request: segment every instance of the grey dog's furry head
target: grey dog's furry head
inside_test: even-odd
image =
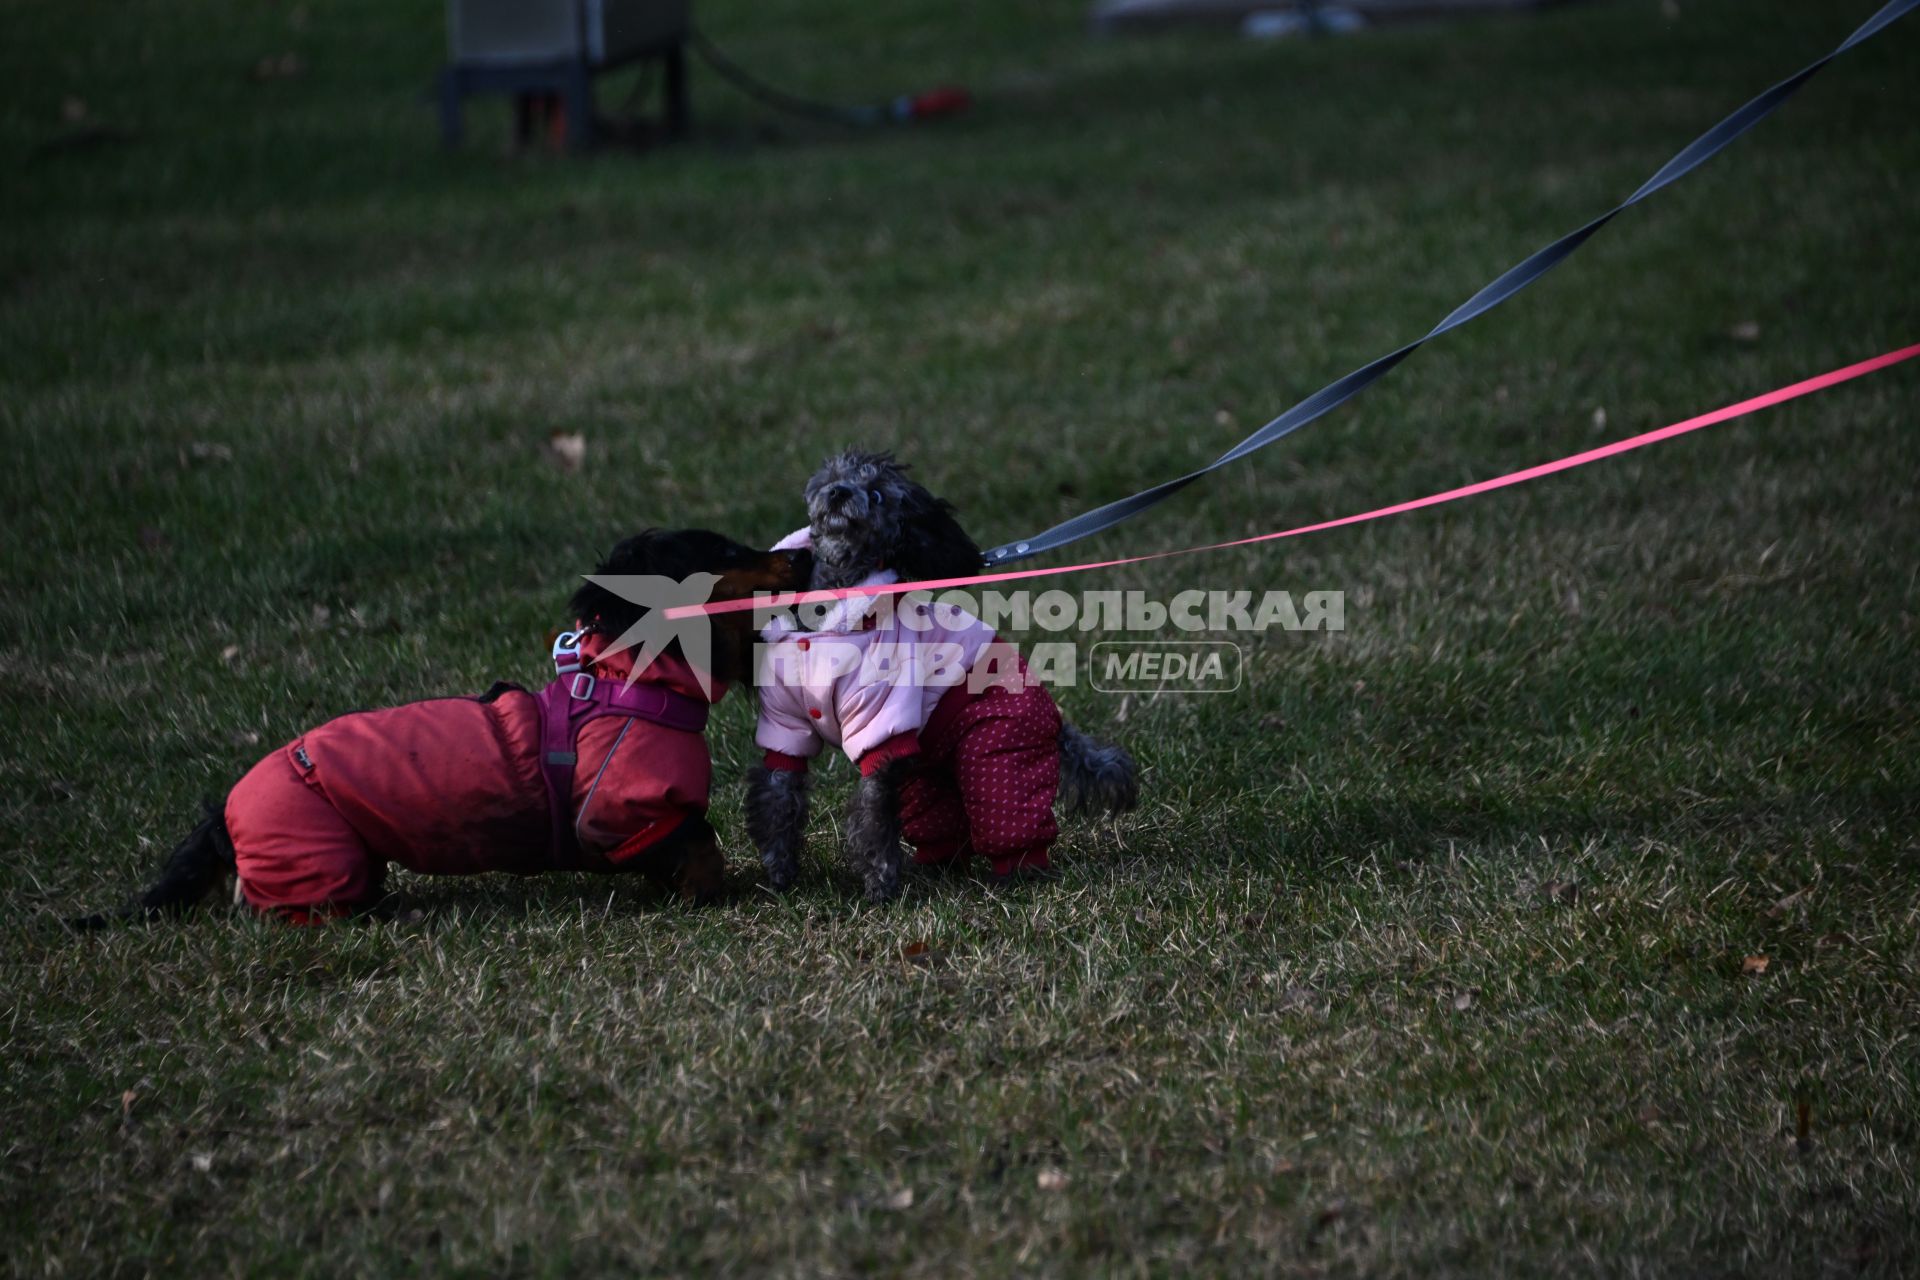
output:
[[[888,453],[849,449],[826,459],[806,484],[805,496],[815,561],[813,584],[816,588],[851,586],[884,567],[893,570],[905,581],[972,576],[982,571],[982,553],[956,520],[951,506],[908,477],[907,468]]]

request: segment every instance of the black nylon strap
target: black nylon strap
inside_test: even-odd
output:
[[[1422,337],[1350,373],[1309,396],[1200,469],[1076,516],[1029,538],[998,546],[985,553],[985,563],[993,568],[1049,551],[1112,527],[1152,507],[1205,476],[1276,441],[1311,422],[1360,393],[1427,342],[1482,315],[1522,290],[1563,261],[1616,216],[1697,168],[1775,110],[1830,61],[1885,29],[1920,5],[1920,0],[1891,0],[1830,53],[1753,98],[1680,151],[1621,204],[1521,261],[1476,293]]]

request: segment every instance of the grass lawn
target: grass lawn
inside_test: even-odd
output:
[[[443,154],[423,93],[443,48],[432,1],[8,3],[0,99],[0,530],[0,1265],[15,1275],[677,1272],[1856,1275],[1920,1268],[1920,677],[1916,677],[1920,369],[1909,368],[1534,487],[1362,529],[1103,575],[1097,589],[1345,590],[1347,630],[1254,638],[1235,696],[1060,694],[1074,719],[1135,749],[1147,799],[1126,821],[1069,827],[1058,886],[1017,895],[916,875],[897,904],[868,909],[838,872],[834,820],[852,770],[828,771],[802,888],[767,894],[738,820],[752,706],[731,696],[711,735],[736,895],[712,911],[675,909],[635,880],[400,880],[419,909],[402,920],[306,932],[215,913],[80,938],[58,925],[135,887],[193,814],[264,751],[340,710],[537,679],[571,579],[625,531],[698,523],[764,543],[799,522],[798,485],[824,451],[850,441],[896,447],[993,544],[1199,463],[1322,382],[1416,335],[1498,270],[1617,200],[1726,109],[1838,42],[1872,5],[1626,0],[1312,42],[1088,38],[1080,0],[702,2],[701,22],[737,59],[803,91],[865,99],[956,78],[980,105],[942,127],[862,134],[772,118],[697,72],[698,139],[670,150],[572,160],[508,154],[504,108],[480,107],[469,147]],[[1726,157],[1622,219],[1538,288],[1422,353],[1349,408],[1082,551],[1115,554],[1245,535],[1407,498],[1640,431],[1920,338],[1920,25],[1908,22],[1844,58]],[[582,432],[592,465],[570,474],[543,454],[550,432]]]

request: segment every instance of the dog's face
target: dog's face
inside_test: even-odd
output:
[[[922,486],[907,477],[905,469],[888,454],[849,450],[826,459],[806,484],[805,494],[811,535],[816,545],[826,541],[871,549],[879,559],[900,542],[903,526],[914,510],[931,506],[934,500]]]
[[[709,600],[746,599],[759,592],[803,589],[810,580],[813,556],[809,550],[760,551],[708,530],[646,530],[621,542],[596,570],[599,576],[650,576],[682,581],[699,574],[716,578]],[[724,684],[742,683],[750,677],[754,630],[752,610],[709,615],[713,631],[711,676]],[[647,608],[590,581],[574,594],[571,605],[577,617],[609,635],[619,635],[646,615]]]
[[[968,576],[980,572],[981,554],[955,520],[951,506],[908,477],[906,468],[889,454],[850,449],[827,459],[807,482],[804,493],[816,559],[815,585],[848,585],[883,567],[895,569],[904,580]]]

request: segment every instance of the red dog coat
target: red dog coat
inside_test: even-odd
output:
[[[443,698],[343,716],[315,728],[258,763],[229,794],[225,814],[243,894],[254,908],[300,920],[326,919],[365,903],[379,892],[388,862],[427,874],[530,873],[559,869],[617,871],[636,869],[647,850],[708,806],[711,764],[703,732],[632,715],[604,714],[581,725],[574,739],[566,827],[554,822],[542,760],[542,701],[526,690],[506,686],[483,698]],[[676,658],[659,658],[638,681],[705,705],[725,693],[716,683],[710,699],[691,667]],[[610,687],[626,680],[629,653],[598,662],[598,636],[583,640],[579,662]]]

